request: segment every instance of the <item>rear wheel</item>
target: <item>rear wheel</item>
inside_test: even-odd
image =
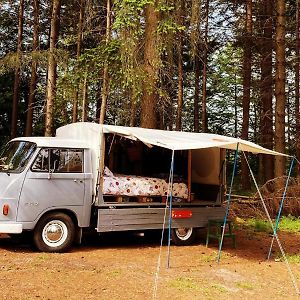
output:
[[[192,244],[195,240],[196,236],[197,233],[195,228],[190,227],[186,227],[184,228],[180,228],[172,229],[172,242],[176,245],[180,246],[184,245],[188,245]]]
[[[53,213],[46,215],[40,220],[36,226],[34,233],[33,239],[36,247],[41,251],[46,252],[62,252],[66,251],[70,248],[73,243],[75,236],[75,226],[71,218],[67,215],[63,213]]]

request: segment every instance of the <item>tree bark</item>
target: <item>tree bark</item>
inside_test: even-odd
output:
[[[200,29],[200,12],[201,2],[198,0],[193,0],[192,3],[191,27],[191,41],[192,55],[194,63],[194,72],[195,76],[194,87],[194,131],[198,133],[200,129],[199,126],[199,114],[200,92],[200,75],[201,71],[199,51]]]
[[[17,49],[17,65],[15,69],[14,83],[13,94],[12,117],[11,126],[11,136],[12,138],[16,137],[17,131],[18,112],[18,108],[20,89],[20,66],[22,57],[22,51],[23,31],[23,27],[24,19],[23,21],[24,13],[24,0],[20,0],[19,4],[18,15],[18,28]]]
[[[201,70],[200,65],[200,61],[199,57],[196,57],[194,62],[195,64],[195,71],[194,69],[195,74],[194,91],[195,89],[194,96],[194,130],[195,132],[199,132],[200,131],[199,124],[199,111],[200,93],[200,76]]]
[[[87,78],[87,74],[84,74],[84,78],[82,92],[82,121],[85,122],[87,121],[88,111],[88,91]]]
[[[261,60],[260,64],[261,68],[261,74],[260,89],[262,113],[261,114],[261,137],[260,142],[262,146],[273,150],[273,141],[274,137],[273,126],[273,103],[272,105],[273,91],[272,66],[272,56],[273,50],[272,33],[273,29],[272,25],[273,21],[273,10],[274,4],[273,0],[261,0],[260,4],[262,17],[261,20],[262,33],[261,46]],[[274,178],[274,161],[273,156],[267,155],[262,155],[263,175],[263,180],[266,181]]]
[[[296,131],[296,156],[299,161],[300,161],[300,122],[299,105],[299,101],[300,95],[299,97],[300,81],[299,79],[300,75],[300,33],[299,35],[300,28],[300,24],[299,11],[300,7],[299,0],[296,0],[296,13],[295,38],[296,36],[295,45],[295,57],[296,55],[295,62],[295,109]],[[300,167],[298,164],[298,171]],[[296,173],[299,174],[299,172]]]
[[[77,60],[78,60],[81,54],[82,40],[83,28],[84,18],[85,0],[80,0],[79,15],[78,29],[77,36],[77,48],[76,52]],[[73,104],[72,119],[72,123],[77,122],[78,114],[78,88],[80,84],[79,82],[75,88]]]
[[[182,52],[183,40],[182,33],[180,33],[178,39],[178,44],[177,48],[178,56],[178,84],[177,105],[177,111],[176,126],[176,130],[178,131],[182,130],[182,119],[183,99],[183,63]],[[180,0],[179,14],[178,19],[178,24],[180,27],[183,23],[182,17],[183,11],[183,2],[184,1]]]
[[[157,128],[157,118],[156,109],[158,96],[156,91],[157,87],[158,75],[158,65],[159,61],[158,44],[158,32],[157,34],[159,16],[154,4],[146,4],[145,9],[145,39],[144,62],[144,66],[146,81],[143,87],[142,103],[141,112],[141,127],[150,128]]]
[[[33,109],[35,101],[36,90],[37,80],[37,69],[38,65],[37,60],[34,56],[37,51],[38,51],[39,45],[39,0],[34,0],[33,3],[33,13],[34,17],[33,32],[33,42],[32,51],[33,55],[31,69],[31,76],[29,92],[28,104],[26,120],[26,124],[25,135],[27,136],[31,136],[32,134],[33,120]]]
[[[243,140],[248,140],[249,125],[249,119],[251,84],[251,76],[252,54],[252,0],[247,0],[246,4],[245,33],[245,39],[243,52],[243,99],[242,103],[243,109],[243,113],[242,132],[241,136]],[[241,170],[242,174],[241,181],[243,189],[250,189],[250,180],[248,166],[244,156],[242,156],[241,163]]]
[[[48,63],[47,86],[46,114],[45,131],[45,136],[52,136],[53,132],[53,107],[56,94],[57,67],[56,54],[57,45],[59,33],[60,13],[61,4],[61,0],[53,0],[53,4],[51,22],[50,37],[50,41]]]
[[[202,124],[202,129],[203,133],[208,131],[207,116],[207,109],[206,105],[207,99],[207,71],[208,51],[208,24],[209,18],[208,20],[209,14],[209,0],[206,0],[205,7],[205,22],[204,39],[203,68],[202,89],[202,112],[201,116]]]
[[[276,33],[275,41],[276,49],[276,66],[275,89],[276,104],[275,111],[275,150],[279,152],[285,153],[285,107],[286,103],[285,86],[285,80],[286,76],[285,71],[285,13],[286,9],[284,0],[277,0],[277,10]],[[275,177],[283,176],[285,172],[285,158],[281,156],[275,156]]]
[[[100,124],[104,124],[107,102],[109,91],[109,78],[108,67],[108,63],[107,58],[104,64],[103,75],[102,93],[101,96],[101,104],[99,122]],[[106,29],[106,46],[109,43],[111,34],[111,4],[110,0],[107,0]]]

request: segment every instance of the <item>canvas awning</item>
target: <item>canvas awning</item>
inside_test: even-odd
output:
[[[102,125],[104,133],[114,133],[132,139],[141,141],[146,144],[153,145],[173,150],[184,150],[195,149],[210,148],[214,147],[235,150],[239,143],[239,150],[251,152],[256,154],[260,153],[265,154],[289,156],[284,154],[264,148],[254,143],[240,139],[220,135],[205,133],[195,133],[187,132],[169,131],[131,127],[127,127],[107,125]]]
[[[96,123],[82,122],[77,122],[61,127],[57,129],[57,137],[65,137],[81,140],[99,147],[100,135],[103,133],[110,133],[120,135],[133,140],[138,140],[148,145],[152,145],[174,150],[182,150],[197,149],[210,148],[214,147],[219,148],[235,150],[239,143],[239,150],[244,151],[251,152],[255,154],[261,153],[264,154],[288,156],[288,155],[264,148],[254,143],[240,139],[220,135],[205,133],[182,132],[176,131],[169,131],[153,129],[149,129],[136,127],[128,127],[109,125],[101,125]]]

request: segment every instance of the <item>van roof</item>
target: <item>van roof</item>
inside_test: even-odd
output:
[[[45,147],[70,148],[89,148],[88,144],[81,141],[79,141],[75,139],[62,138],[52,137],[19,137],[12,140],[13,141],[26,141],[34,143],[39,147]]]

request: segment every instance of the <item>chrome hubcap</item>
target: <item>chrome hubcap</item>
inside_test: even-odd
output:
[[[68,230],[66,226],[62,221],[58,220],[54,220],[49,222],[45,225],[45,226],[43,230],[42,237],[45,244],[51,247],[57,247],[61,245],[66,241],[68,234]]]
[[[193,228],[177,228],[176,230],[176,234],[178,238],[182,240],[186,240],[189,239],[192,234]]]

